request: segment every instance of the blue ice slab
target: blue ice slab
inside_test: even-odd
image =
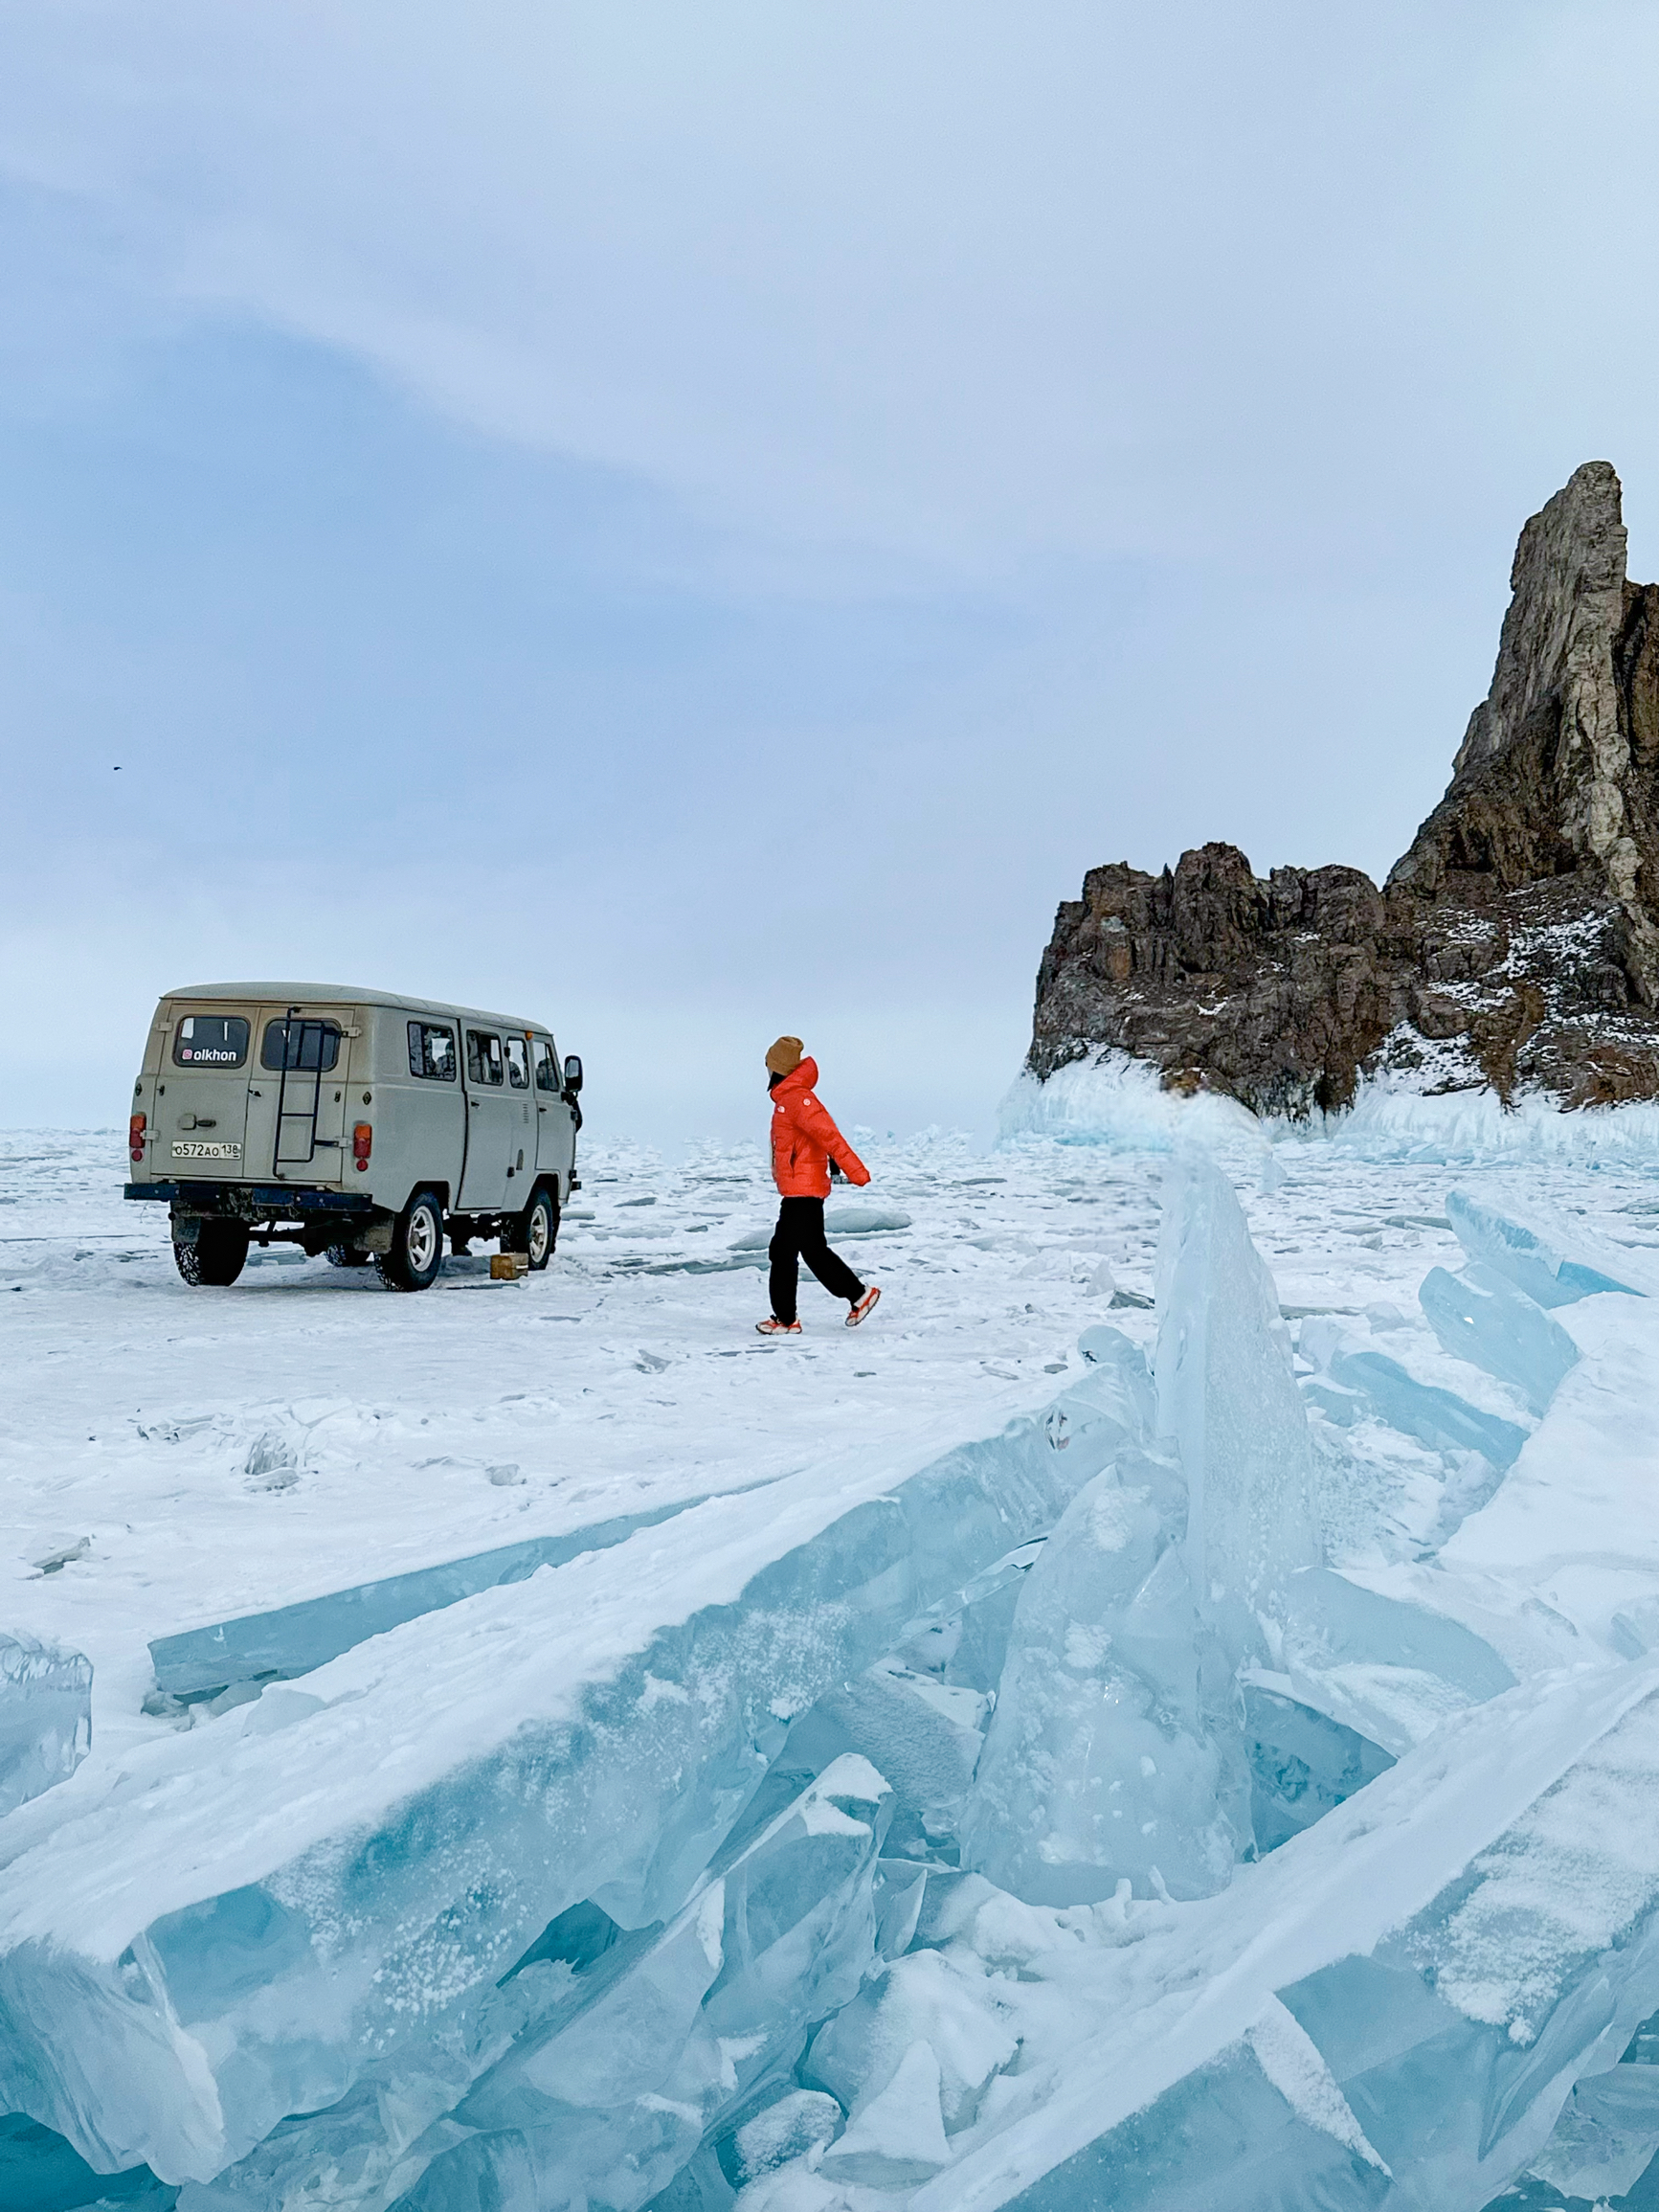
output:
[[[191,1702],[232,1686],[302,1676],[362,1642],[420,1615],[447,1608],[486,1589],[527,1580],[540,1567],[557,1567],[583,1553],[614,1546],[639,1529],[653,1527],[704,1501],[701,1496],[551,1536],[532,1538],[458,1560],[351,1587],[295,1604],[156,1639],[149,1646],[159,1689]]]
[[[1593,1265],[1583,1256],[1573,1257],[1574,1237],[1570,1225],[1531,1227],[1514,1220],[1474,1196],[1453,1188],[1446,1198],[1446,1218],[1470,1258],[1486,1264],[1544,1308],[1554,1308],[1593,1295],[1614,1292],[1639,1296],[1646,1295],[1633,1284]]]
[[[167,2180],[206,2180],[247,2155],[286,2115],[336,2107],[370,2076],[396,2084],[384,2107],[449,2109],[466,2088],[482,2010],[498,1978],[552,1918],[585,1898],[631,1929],[676,1913],[762,1781],[797,1714],[886,1653],[918,1617],[1047,1529],[1123,1441],[1121,1422],[1090,1402],[1087,1377],[1065,1393],[1065,1425],[1028,1416],[818,1522],[823,1507],[804,1478],[755,1499],[721,1498],[631,1542],[655,1563],[653,1590],[741,1571],[728,1597],[639,1621],[639,1641],[594,1678],[544,1681],[531,1662],[543,1626],[568,1603],[559,1572],[472,1600],[514,1663],[515,1731],[413,1790],[375,1763],[382,1731],[404,1743],[412,1679],[466,1629],[455,1616],[406,1623],[362,1696],[220,1751],[185,1736],[167,1817],[189,1822],[194,1901],[132,1930],[125,1952],[87,1948],[86,1916],[60,1902],[98,1889],[119,1813],[96,1813],[11,1865],[0,1923],[0,2096],[68,2135],[92,2162],[112,2171],[144,2160]],[[320,1777],[298,1807],[269,1816],[283,1843],[267,1874],[221,1891],[212,1870],[247,1847],[249,1785],[268,1741],[313,1765],[322,1746],[353,1760],[361,1809],[339,1834],[318,1824],[330,1800]],[[581,1580],[625,1619],[631,1567],[621,1550],[590,1561]],[[794,1510],[808,1534],[762,1539]]]
[[[0,1817],[71,1775],[90,1749],[92,1664],[83,1655],[30,1636],[0,1633]]]
[[[1419,1291],[1423,1311],[1445,1349],[1518,1388],[1535,1413],[1543,1414],[1560,1383],[1580,1357],[1572,1339],[1533,1299],[1483,1262],[1472,1262],[1456,1276],[1440,1268],[1432,1269]]]
[[[1312,1569],[1294,1578],[1288,1589],[1277,1656],[1295,1696],[1398,1757],[1451,1712],[1486,1703],[1515,1686],[1515,1676],[1490,1644],[1461,1623],[1422,1606],[1365,1589],[1332,1569]]]
[[[1471,1450],[1482,1454],[1493,1466],[1506,1471],[1515,1462],[1528,1433],[1516,1424],[1480,1411],[1452,1391],[1419,1382],[1394,1359],[1376,1351],[1340,1351],[1332,1358],[1329,1370],[1333,1381],[1360,1395],[1387,1424],[1437,1450]]]
[[[1659,1693],[1649,1692],[1513,1820],[1477,1848],[1430,1903],[1365,1952],[1353,1952],[1282,1986],[1245,2035],[1038,2177],[976,2189],[974,2204],[1045,2212],[1190,2212],[1199,2206],[1256,2212],[1389,2205],[1427,2212],[1477,2212],[1543,2156],[1576,2080],[1585,2076],[1587,2112],[1632,2134],[1659,2115],[1648,2084],[1611,2082],[1605,2072],[1659,1996],[1659,1862],[1651,1852],[1652,1794],[1659,1778]],[[1599,2145],[1560,2145],[1563,2168],[1581,2154],[1587,2169]]]

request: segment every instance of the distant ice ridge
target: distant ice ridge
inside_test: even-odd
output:
[[[1044,1082],[1022,1071],[1001,1101],[998,1111],[998,1137],[1003,1140],[1028,1135],[1076,1141],[1106,1143],[1131,1150],[1169,1150],[1180,1137],[1214,1142],[1259,1136],[1260,1124],[1245,1107],[1218,1094],[1200,1093],[1189,1098],[1162,1087],[1156,1070],[1121,1050],[1105,1050],[1059,1070]]]
[[[1168,1150],[1182,1139],[1219,1146],[1236,1141],[1336,1142],[1372,1157],[1478,1163],[1520,1159],[1659,1161],[1659,1104],[1645,1102],[1563,1112],[1542,1094],[1523,1094],[1509,1108],[1486,1087],[1429,1095],[1395,1073],[1363,1079],[1352,1109],[1305,1123],[1260,1121],[1244,1105],[1222,1095],[1202,1092],[1187,1096],[1163,1089],[1156,1069],[1120,1050],[1105,1048],[1041,1081],[1025,1071],[1018,1075],[998,1107],[998,1131],[1001,1141],[1028,1135],[1132,1150]]]
[[[90,1749],[92,1665],[81,1654],[29,1636],[0,1633],[0,1817],[71,1775]]]

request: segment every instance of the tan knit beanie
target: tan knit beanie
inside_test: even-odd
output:
[[[798,1067],[803,1057],[802,1041],[797,1037],[786,1035],[778,1038],[768,1050],[765,1056],[765,1065],[769,1072],[780,1076],[787,1076]]]

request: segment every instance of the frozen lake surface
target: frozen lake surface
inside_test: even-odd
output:
[[[549,1271],[504,1284],[474,1255],[415,1298],[278,1248],[223,1292],[178,1280],[162,1208],[122,1203],[119,1132],[0,1138],[1,1633],[91,1661],[91,1749],[62,1744],[0,1827],[0,2204],[63,2212],[107,2196],[191,2212],[593,2207],[680,2212],[1123,2205],[1623,2202],[1659,2145],[1659,1173],[1637,1157],[1518,1157],[1481,1167],[1224,1136],[1215,1155],[1243,1210],[1165,1154],[1026,1138],[982,1157],[953,1137],[860,1142],[875,1182],[830,1206],[831,1239],[886,1295],[864,1329],[804,1279],[800,1340],[760,1341],[772,1195],[760,1153],[592,1146]],[[1145,1844],[1113,1855],[1109,1821],[1132,1802]],[[1180,1577],[1202,1497],[1205,1574]],[[1157,1252],[1178,1185],[1186,1243]],[[1110,1758],[1097,1749],[1102,1704],[1121,1714]]]

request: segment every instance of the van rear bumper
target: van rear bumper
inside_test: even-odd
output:
[[[123,1185],[124,1199],[168,1202],[188,1210],[230,1214],[244,1219],[320,1212],[366,1218],[381,1210],[367,1195],[279,1185],[168,1180]]]

